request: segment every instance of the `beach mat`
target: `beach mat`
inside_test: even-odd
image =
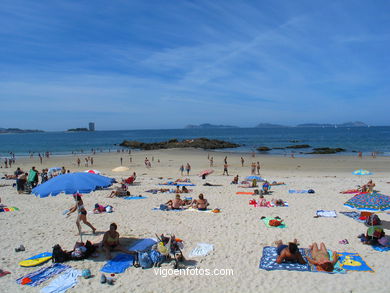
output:
[[[294,262],[284,262],[280,264],[276,263],[276,260],[278,256],[277,253],[277,247],[265,246],[263,249],[263,253],[261,258],[260,261],[259,268],[262,269],[269,271],[276,270],[300,271],[310,271],[310,268],[308,264],[301,264]],[[305,249],[300,248],[299,250],[302,255],[303,258],[305,259],[306,254]]]
[[[331,272],[324,271],[320,270],[318,270],[317,266],[309,263],[308,261],[308,263],[310,267],[310,271],[312,272],[316,272],[334,274],[346,274],[347,272],[346,270],[341,267],[341,264],[339,259],[334,266],[334,270]],[[305,248],[306,255],[312,258],[311,250],[308,247],[306,250]],[[328,249],[328,252],[331,260],[333,257],[333,253],[332,251]]]
[[[15,207],[2,207],[1,209],[0,207],[0,212],[6,212],[19,211],[19,208]]]
[[[252,192],[236,192],[237,195],[254,195],[254,193]]]
[[[372,248],[377,251],[381,252],[385,252],[390,251],[390,247],[381,246],[377,245],[372,245]]]
[[[187,210],[185,209],[172,209],[162,210],[158,207],[152,208],[153,211],[157,211],[170,212],[179,212]]]
[[[122,197],[123,199],[128,200],[133,200],[144,199],[148,198],[145,196],[125,196],[127,197]]]
[[[213,252],[214,247],[212,244],[202,243],[197,243],[197,245],[190,253],[188,257],[190,258],[194,257],[198,257],[205,256],[211,252],[212,250]]]
[[[337,216],[337,214],[335,210],[317,210],[316,215],[318,217],[327,217],[336,218]]]
[[[78,282],[78,277],[82,277],[82,271],[71,268],[66,270],[62,273],[62,274],[53,280],[45,287],[41,289],[40,293],[64,293],[69,289],[75,286]]]
[[[282,225],[278,226],[273,226],[269,225],[270,220],[279,220],[281,219],[277,219],[273,217],[266,217],[262,219],[261,219],[268,228],[286,228],[287,226],[284,222]]]
[[[301,194],[305,193],[309,193],[309,190],[296,190],[290,189],[288,192],[292,194],[294,193]]]
[[[121,254],[117,254],[114,258],[110,260],[102,267],[101,272],[119,274],[125,272],[127,268],[131,267],[133,264],[134,260],[134,256],[132,255],[120,253]]]
[[[119,253],[114,258],[110,260],[102,267],[101,272],[118,274],[126,271],[126,269],[132,266],[134,261],[134,256],[129,254]],[[149,238],[141,239],[128,248],[131,251],[144,251],[150,249],[150,247],[157,243],[156,239]]]
[[[358,222],[363,223],[365,222],[365,220],[361,220],[360,217],[360,213],[353,211],[355,212],[338,212],[344,215],[353,219]]]
[[[34,287],[35,287],[56,275],[57,275],[70,268],[70,266],[61,264],[59,262],[48,267],[45,267],[38,270],[30,273],[16,280],[17,284],[22,284],[22,282],[27,285]]]
[[[359,271],[367,271],[374,272],[374,270],[369,266],[367,264],[363,259],[358,253],[340,252],[338,252],[339,257],[340,257],[339,261],[341,264],[341,268],[346,269],[344,270]]]

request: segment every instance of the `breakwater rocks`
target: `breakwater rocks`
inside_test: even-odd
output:
[[[127,147],[135,149],[148,150],[168,149],[175,148],[193,148],[212,149],[235,148],[241,146],[238,144],[232,143],[220,140],[201,138],[193,139],[180,141],[176,139],[172,139],[167,141],[152,143],[147,143],[135,141],[124,140],[120,145],[121,146]]]
[[[343,152],[346,151],[345,149],[341,148],[334,148],[324,147],[322,148],[315,148],[312,150],[314,151],[309,154],[334,154],[339,152]]]
[[[346,150],[342,148],[335,148],[323,147],[321,148],[313,148],[312,151],[313,152],[309,152],[305,153],[306,154],[333,154],[341,152],[345,152]],[[267,152],[273,149],[275,150],[279,149],[301,149],[312,148],[311,146],[306,144],[301,144],[303,145],[295,145],[284,147],[278,147],[270,148],[266,146],[262,146],[257,148],[257,151],[262,152]],[[304,152],[299,152],[302,154],[304,154]]]

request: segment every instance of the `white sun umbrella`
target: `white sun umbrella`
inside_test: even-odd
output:
[[[129,171],[129,168],[128,167],[120,166],[121,167],[117,167],[111,170],[114,172],[122,172]]]

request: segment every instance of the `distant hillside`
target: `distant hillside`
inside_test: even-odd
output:
[[[87,132],[90,130],[86,128],[71,128],[73,129],[69,129],[66,131],[71,132]]]
[[[319,127],[326,128],[331,127],[329,128],[346,127],[368,127],[368,125],[363,122],[359,121],[355,121],[357,122],[348,122],[340,124],[324,124],[312,123],[300,124],[296,126],[299,127]]]
[[[257,128],[284,128],[289,126],[280,125],[278,124],[264,123],[260,123],[256,126],[254,127]]]
[[[205,124],[195,125],[188,125],[184,128],[189,129],[197,129],[214,128],[238,128],[237,126],[223,125],[215,125],[207,123],[203,123]]]
[[[27,129],[25,130],[17,128],[0,128],[0,133],[26,133],[41,132],[45,132],[41,130],[31,130]]]

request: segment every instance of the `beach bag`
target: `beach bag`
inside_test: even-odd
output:
[[[150,256],[147,252],[140,252],[138,256],[139,260],[139,263],[142,268],[142,269],[146,269],[154,267],[153,266],[153,262]]]
[[[379,217],[375,214],[374,214],[370,215],[370,216],[366,218],[365,224],[369,226],[372,226],[381,225],[381,221]]]
[[[282,225],[282,221],[276,220],[277,219],[273,219],[269,221],[269,225],[272,226],[276,227]]]
[[[52,262],[57,263],[62,263],[70,260],[70,258],[71,258],[69,253],[63,250],[59,244],[58,244],[53,247],[52,258]]]
[[[308,193],[314,193],[316,192],[312,189],[310,189],[309,188]]]
[[[157,246],[157,250],[160,254],[164,255],[168,255],[169,253],[168,249],[164,244],[162,241],[160,242],[159,242]]]
[[[151,261],[152,259],[153,264],[158,264],[162,262],[164,258],[162,254],[156,250],[151,250],[150,255]]]

